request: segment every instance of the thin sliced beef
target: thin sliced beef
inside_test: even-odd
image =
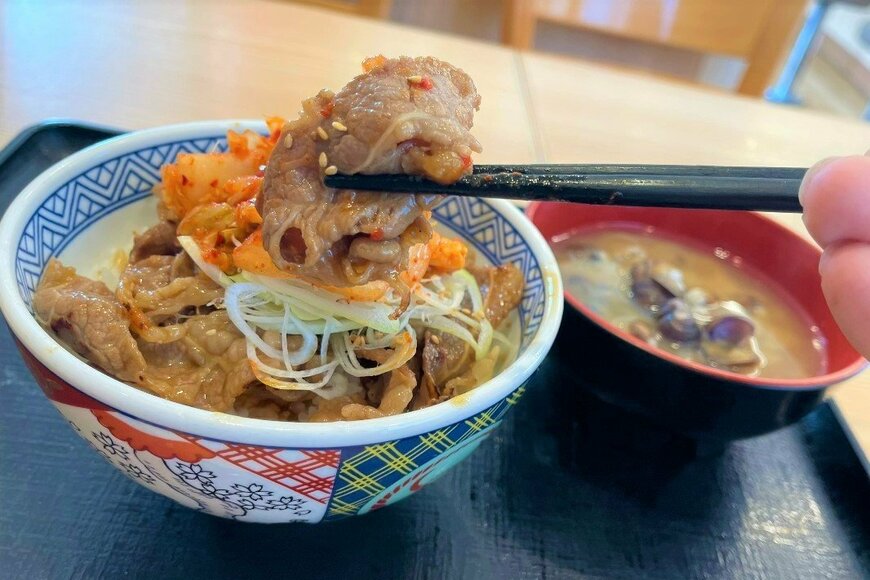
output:
[[[422,377],[422,388],[415,402],[415,409],[427,405],[442,398],[453,394],[454,389],[445,390],[453,379],[465,377],[454,386],[467,390],[470,379],[475,379],[485,373],[483,367],[477,372],[470,372],[475,360],[473,349],[465,342],[450,334],[430,331],[426,331],[421,355]],[[495,267],[475,268],[472,272],[479,284],[484,298],[484,313],[494,328],[498,327],[521,300],[524,286],[524,280],[521,272],[513,264]]]
[[[377,407],[356,403],[345,404],[341,409],[341,416],[347,420],[361,420],[399,414],[404,412],[413,398],[417,380],[415,375],[406,364],[390,373]]]
[[[473,269],[472,273],[476,279],[484,296],[484,313],[494,327],[498,327],[501,323],[520,303],[524,289],[524,278],[522,273],[515,265],[509,264],[496,267]]]
[[[432,233],[425,215],[439,199],[432,195],[401,195],[325,188],[322,177],[327,168],[344,173],[404,172],[427,175],[442,181],[453,181],[470,169],[470,153],[481,149],[469,131],[480,98],[467,74],[434,58],[381,60],[366,73],[352,80],[337,96],[325,91],[304,102],[300,118],[286,125],[268,163],[259,204],[263,218],[263,243],[278,268],[336,286],[353,286],[375,280],[396,280],[397,274],[407,268],[409,247],[427,241]],[[417,77],[427,79],[426,83],[417,82]]]
[[[474,362],[474,351],[466,342],[450,334],[430,331],[426,331],[422,353],[422,388],[428,397],[428,404],[440,397],[447,381],[460,375]]]
[[[419,174],[443,183],[452,183],[470,168],[470,155],[481,150],[480,143],[470,134],[474,113],[479,107],[481,100],[470,77],[458,68],[432,57],[411,58],[401,57],[394,59],[370,59],[366,64],[370,71],[353,79],[335,96],[332,113],[325,128],[329,137],[331,162],[343,174],[363,173],[368,174],[393,173]],[[348,129],[344,131],[335,128],[331,122],[339,122]]]
[[[144,295],[155,292],[171,283],[171,273],[173,257],[161,255],[152,255],[136,262],[130,262],[121,274],[121,283],[127,286],[130,291],[135,295],[140,293]]]
[[[110,374],[123,380],[137,382],[145,370],[146,363],[131,333],[127,312],[111,291],[102,283],[77,275],[75,269],[63,266],[59,261],[52,259],[47,265],[41,281],[33,297],[33,308],[38,319],[55,333],[62,342]]]
[[[191,273],[189,265],[179,256],[152,255],[128,266],[123,276],[133,306],[127,307],[102,283],[77,275],[74,269],[66,267],[56,260],[49,262],[32,301],[37,318],[56,333],[60,340],[114,377],[143,386],[164,398],[202,408],[220,411],[231,410],[236,399],[254,379],[246,354],[246,341],[232,324],[225,311],[215,311],[205,315],[173,317],[183,305],[202,304],[206,298],[222,294],[213,283],[198,276],[175,276]],[[150,341],[140,331],[138,341],[132,336],[130,312],[144,307],[154,319],[152,331],[164,331],[170,328],[155,322],[173,315],[171,336],[158,342]]]
[[[224,311],[216,311],[206,315],[192,316],[180,325],[184,328],[182,339],[166,344],[150,343],[140,339],[139,346],[148,364],[141,384],[160,396],[177,402],[217,411],[227,411],[232,409],[236,399],[255,378],[247,360],[245,339],[232,324]]]
[[[141,234],[134,237],[134,244],[130,254],[130,262],[134,263],[152,256],[173,256],[177,254],[181,251],[181,247],[177,240],[175,224],[168,221],[161,221]]]
[[[146,317],[145,325],[151,327],[179,314],[184,313],[190,308],[203,307],[223,297],[223,289],[206,276],[194,273],[193,267],[185,253],[176,256],[154,255],[128,265],[119,280],[118,294],[123,302]],[[141,334],[139,326],[134,325],[135,329]]]
[[[501,353],[501,348],[497,346],[493,346],[484,358],[477,360],[466,369],[458,376],[447,381],[442,391],[441,398],[445,399],[466,393],[492,378],[495,374],[496,367]]]
[[[349,396],[342,396],[331,399],[327,399],[317,396],[314,399],[307,417],[302,419],[311,422],[327,422],[340,421],[344,420],[341,410],[348,405],[355,404],[364,405],[364,397],[360,394],[356,394]]]
[[[299,420],[299,414],[303,413],[311,400],[315,395],[306,391],[287,391],[270,388],[260,383],[252,383],[244,391],[234,402],[234,410],[236,414],[252,418],[287,421]],[[284,397],[288,394],[296,397],[294,401]]]
[[[192,260],[185,251],[174,256],[171,264],[170,273],[170,280],[187,277],[192,277],[197,274],[197,270]]]

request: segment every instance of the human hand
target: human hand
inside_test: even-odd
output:
[[[870,357],[870,156],[853,156],[827,159],[816,164],[806,174],[800,190],[800,200],[804,210],[804,221],[810,233],[824,251],[819,267],[824,294],[835,319],[853,346],[866,357]]]

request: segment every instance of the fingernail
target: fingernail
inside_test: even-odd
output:
[[[832,162],[842,158],[840,157],[829,157],[818,162],[808,169],[800,185],[798,194],[800,206],[804,207],[804,200],[806,193],[812,182],[823,168]]]

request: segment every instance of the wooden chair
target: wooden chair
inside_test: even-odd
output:
[[[392,4],[392,0],[291,0],[298,3],[310,5],[362,16],[384,19],[389,17]]]
[[[747,66],[738,90],[747,95],[762,95],[776,72],[798,29],[808,0],[506,0],[503,27],[503,42],[517,48],[525,49],[533,47],[537,22],[545,22],[704,53],[736,57],[746,61]]]

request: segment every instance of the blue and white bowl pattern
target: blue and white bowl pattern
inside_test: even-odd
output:
[[[466,406],[452,402],[454,419],[423,432],[388,439],[403,429],[383,428],[379,440],[322,447],[296,444],[297,436],[287,435],[293,446],[261,444],[242,434],[240,443],[233,437],[216,437],[168,423],[143,417],[133,408],[111,404],[100,392],[76,381],[79,374],[60,376],[27,341],[24,334],[16,333],[22,352],[41,386],[77,432],[112,464],[138,483],[190,507],[220,516],[255,522],[322,521],[364,513],[399,500],[427,484],[474,450],[491,432],[522,393],[531,369],[488,405]],[[160,180],[160,168],[182,152],[205,152],[226,149],[224,131],[215,130],[211,135],[165,142],[123,151],[124,136],[115,139],[119,154],[82,168],[56,184],[24,218],[14,251],[14,270],[18,293],[27,309],[46,263],[54,256],[65,260],[82,239],[92,239],[102,226],[130,211],[132,221],[145,215],[134,207],[151,197],[153,186]],[[561,316],[561,297],[556,270],[542,267],[525,234],[517,230],[521,212],[508,204],[461,197],[446,198],[434,211],[435,220],[468,242],[484,258],[494,264],[514,263],[523,273],[527,284],[519,310],[521,353],[539,336],[544,317]],[[160,400],[178,415],[203,412]],[[262,432],[271,428],[265,421],[237,418],[239,424],[255,424]],[[129,396],[141,397],[138,389],[118,383],[116,389],[136,391]],[[304,425],[271,429],[296,429],[293,434],[303,433]],[[73,156],[65,172],[81,165]],[[553,337],[544,337],[544,353]],[[81,373],[93,372],[83,364]],[[281,433],[270,439],[281,442]],[[131,238],[132,229],[122,234]]]

